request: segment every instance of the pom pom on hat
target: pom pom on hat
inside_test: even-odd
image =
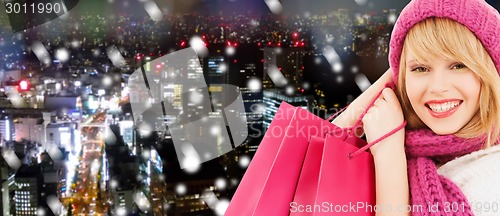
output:
[[[500,70],[500,16],[499,12],[484,0],[412,0],[401,12],[392,32],[390,43],[389,59],[389,63],[393,73],[393,82],[397,83],[401,55],[404,42],[407,32],[417,23],[431,17],[448,18],[460,23],[467,27],[481,42],[491,57],[495,65],[498,73]]]

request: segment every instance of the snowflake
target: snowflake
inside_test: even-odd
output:
[[[62,62],[65,62],[69,60],[70,54],[68,50],[64,48],[59,48],[61,49],[56,50],[56,59],[57,59]]]
[[[354,74],[358,73],[359,69],[357,65],[356,67],[355,65],[351,67],[351,72]]]
[[[190,40],[189,45],[190,43],[190,45],[200,57],[204,57],[208,55],[208,50],[205,45],[202,39],[198,36],[193,36]]]
[[[190,102],[196,104],[194,105],[198,105],[202,103],[203,99],[203,94],[196,90],[192,91],[190,91],[189,96],[189,100]]]
[[[153,1],[147,1],[144,5],[144,7],[146,11],[152,20],[157,21],[161,21],[163,16],[163,15],[160,9],[157,4]]]
[[[227,70],[227,65],[224,63],[220,63],[218,69],[218,70],[222,72],[226,72]]]
[[[225,51],[226,55],[231,56],[233,56],[236,52],[236,51],[235,47],[231,46],[227,46],[229,47],[226,47]]]
[[[247,168],[250,163],[250,157],[246,155],[244,155],[240,157],[239,160],[239,164],[241,168]]]
[[[265,0],[266,5],[268,6],[272,13],[276,14],[280,14],[282,12],[283,8],[281,4],[278,0]]]
[[[200,157],[194,148],[191,144],[186,143],[182,146],[181,150],[185,157],[182,161],[181,167],[187,172],[190,173],[194,173],[198,171],[200,169],[201,165],[201,161]]]
[[[355,0],[356,3],[360,6],[364,6],[367,2],[369,0]]]
[[[370,88],[371,84],[367,77],[363,74],[360,73],[355,76],[355,83],[357,84],[361,91],[365,91],[369,86]]]
[[[295,92],[295,88],[294,87],[290,85],[291,86],[287,86],[285,90],[285,93],[290,96],[291,94],[292,96]]]
[[[32,50],[35,54],[39,60],[41,62],[42,62],[47,65],[51,63],[50,55],[48,51],[44,45],[41,42],[37,41],[32,44]]]
[[[338,83],[342,83],[343,81],[343,77],[342,76],[338,76],[336,80]]]
[[[249,79],[247,83],[247,87],[252,91],[260,91],[262,87],[262,82],[257,78],[252,78],[250,79]]]
[[[287,84],[288,82],[277,66],[273,65],[272,65],[268,67],[267,73],[273,82],[276,86],[281,87]]]
[[[219,178],[215,180],[215,185],[218,190],[223,190],[225,189],[227,185],[226,180],[222,178]]]
[[[123,56],[121,54],[119,50],[115,47],[110,47],[107,49],[107,53],[108,57],[112,62],[115,67],[121,67],[125,65],[125,60]]]
[[[109,76],[105,76],[102,80],[102,84],[106,87],[110,87],[113,83],[113,79]]]
[[[177,194],[183,196],[181,195],[185,195],[187,191],[187,187],[184,184],[180,183],[182,184],[178,184],[176,187],[176,192]]]

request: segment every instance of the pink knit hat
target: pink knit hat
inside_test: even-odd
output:
[[[393,71],[393,82],[397,84],[401,54],[406,34],[415,24],[427,18],[434,17],[449,18],[462,24],[474,33],[488,52],[496,66],[497,72],[500,72],[500,16],[498,11],[483,0],[412,0],[402,11],[398,19],[395,24],[390,41],[389,64]]]

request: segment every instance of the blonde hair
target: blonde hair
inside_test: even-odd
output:
[[[411,52],[419,62],[432,62],[433,58],[438,56],[448,59],[453,59],[462,63],[472,71],[480,80],[481,85],[480,90],[480,99],[479,110],[469,122],[455,134],[460,137],[469,138],[486,135],[487,138],[485,146],[486,147],[496,144],[500,134],[500,78],[492,59],[481,43],[469,29],[463,25],[453,20],[445,18],[437,18],[433,17],[424,20],[418,23],[410,29],[406,36],[401,56],[399,68],[398,89],[396,93],[400,101],[409,129],[428,128],[417,115],[413,109],[406,93],[406,67],[405,60],[407,52]]]

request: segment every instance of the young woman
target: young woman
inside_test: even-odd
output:
[[[379,91],[384,91],[362,120],[364,129],[368,143],[386,134],[406,120],[407,127],[377,144],[370,149],[374,157],[376,174],[377,204],[386,207],[380,215],[500,215],[500,145],[497,145],[500,133],[500,14],[483,0],[412,0],[402,11],[394,28],[391,38],[389,59],[391,68],[375,83],[349,106],[333,123],[342,127],[348,127],[354,124],[355,119]],[[389,88],[384,89],[385,83],[396,83],[396,92]]]

